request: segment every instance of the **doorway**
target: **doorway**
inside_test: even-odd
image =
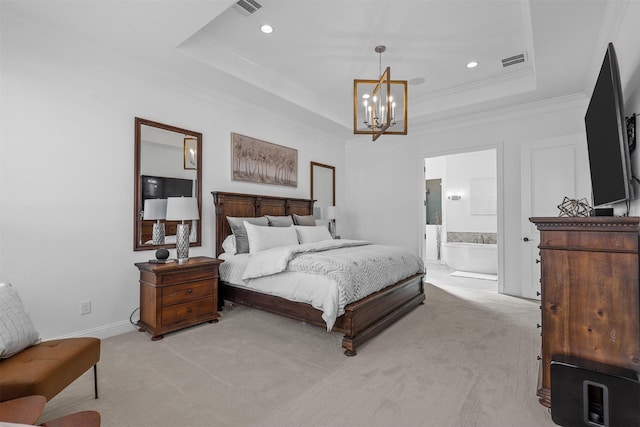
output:
[[[445,285],[497,291],[499,287],[498,245],[499,237],[497,148],[462,152],[424,158],[424,236],[423,259],[427,268],[427,281]]]

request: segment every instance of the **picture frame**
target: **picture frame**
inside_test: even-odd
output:
[[[298,150],[236,133],[231,133],[231,162],[232,180],[292,187],[297,187],[298,175]]]
[[[197,148],[198,142],[196,138],[187,135],[184,139],[184,147],[183,151],[184,169],[187,170],[197,170],[197,165],[198,155]]]

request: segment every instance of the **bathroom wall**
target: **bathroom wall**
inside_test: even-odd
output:
[[[446,208],[444,219],[447,241],[464,241],[478,243],[491,238],[495,244],[495,234],[497,230],[497,216],[496,212],[497,198],[496,175],[496,150],[487,150],[446,156],[445,176],[443,180],[443,203]]]
[[[443,212],[442,241],[456,242],[489,243],[495,244],[497,240],[497,189],[496,178],[497,172],[496,151],[492,149],[444,156],[425,159],[425,179],[442,179],[442,192],[443,196],[442,207]],[[426,225],[426,242],[425,259],[430,262],[439,262],[437,240],[438,226]]]

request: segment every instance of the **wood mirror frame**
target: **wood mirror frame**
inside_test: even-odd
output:
[[[310,198],[316,201],[314,207],[314,216],[318,219],[323,219],[324,209],[328,206],[335,206],[335,167],[328,165],[315,162],[310,162]]]
[[[171,178],[178,178],[195,180],[192,190],[193,197],[197,198],[200,221],[193,221],[193,228],[194,232],[190,246],[201,246],[202,192],[202,134],[192,131],[136,117],[135,122],[134,167],[134,251],[151,250],[162,248],[175,248],[175,243],[156,244],[144,242],[151,240],[152,220],[143,221],[143,209],[144,203],[142,183],[142,176],[147,175]],[[166,152],[156,157],[164,160],[156,160],[154,165],[149,165],[148,145],[163,144],[159,147],[166,148]],[[165,221],[165,236],[175,235],[177,221]],[[187,144],[195,144],[195,160],[188,157]],[[144,141],[147,133],[155,134],[158,140]]]

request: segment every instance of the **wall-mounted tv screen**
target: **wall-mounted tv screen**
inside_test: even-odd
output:
[[[633,199],[633,188],[631,182],[631,171],[629,151],[627,141],[623,107],[623,101],[617,57],[613,44],[609,43],[585,116],[585,122],[592,187],[593,207],[612,204]]]
[[[165,177],[142,175],[141,177],[142,199],[142,206],[144,206],[144,201],[147,199],[155,199],[157,198],[164,199],[168,197],[190,197],[194,196],[193,192],[194,184],[194,180],[186,179]]]

